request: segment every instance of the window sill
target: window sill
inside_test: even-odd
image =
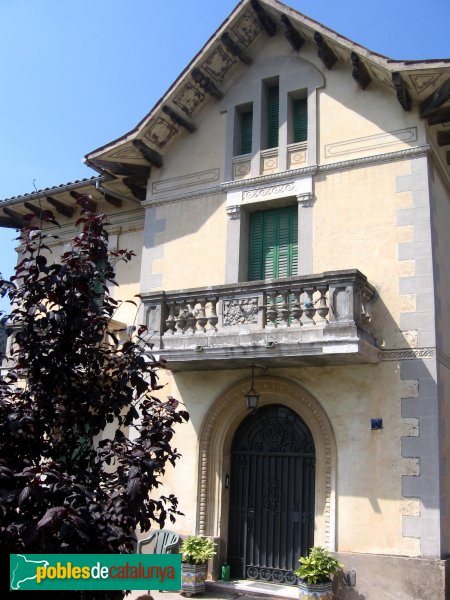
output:
[[[261,156],[260,171],[261,175],[267,175],[279,172],[278,153],[278,147],[266,149],[261,151]]]
[[[233,168],[233,180],[237,180],[249,178],[251,177],[251,154],[247,154],[243,155],[234,156],[232,162]]]
[[[290,144],[287,147],[287,169],[296,169],[307,163],[307,141],[303,142],[299,142]]]

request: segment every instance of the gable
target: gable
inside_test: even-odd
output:
[[[324,74],[340,71],[350,94],[362,89],[369,96],[373,91],[382,89],[394,99],[405,113],[413,113],[416,119],[421,115],[430,132],[431,139],[443,168],[447,169],[447,139],[444,125],[450,118],[450,74],[449,61],[394,61],[364,48],[275,0],[243,0],[148,115],[133,130],[117,140],[88,154],[85,161],[95,169],[121,179],[132,192],[144,198],[146,176],[154,175],[163,164],[170,151],[183,137],[195,135],[196,130],[204,126],[203,121],[206,108],[222,100],[227,94],[233,81],[242,73],[251,69],[261,50],[272,39],[284,45],[286,55],[301,57],[313,52]]]

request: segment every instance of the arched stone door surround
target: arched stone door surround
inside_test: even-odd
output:
[[[248,414],[245,404],[244,395],[250,387],[250,379],[246,379],[234,385],[218,397],[207,413],[200,435],[199,456],[199,489],[197,523],[198,532],[205,535],[226,539],[228,528],[229,491],[226,487],[226,478],[230,471],[230,450],[233,437],[239,425]],[[316,450],[315,517],[314,543],[322,545],[331,550],[335,550],[335,513],[336,447],[334,435],[330,422],[324,410],[316,399],[296,382],[278,377],[262,376],[255,379],[255,387],[261,396],[259,406],[271,404],[283,404],[301,416],[309,428],[313,437]]]

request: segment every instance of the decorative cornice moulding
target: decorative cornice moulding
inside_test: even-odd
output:
[[[374,155],[321,165],[314,165],[247,179],[224,182],[215,186],[178,194],[171,196],[158,197],[142,202],[143,207],[157,206],[187,200],[192,198],[242,190],[244,195],[246,188],[255,188],[262,184],[279,182],[286,179],[286,185],[294,180],[323,173],[329,173],[378,164],[404,160],[421,156],[428,155],[432,149],[430,145],[425,145],[387,153]]]
[[[426,155],[431,152],[431,147],[429,144],[420,146],[388,153],[379,154],[332,163],[321,165],[318,168],[318,173],[338,171],[364,166],[368,166],[374,164],[386,163]]]

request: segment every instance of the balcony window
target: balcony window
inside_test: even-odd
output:
[[[298,210],[296,206],[256,212],[250,215],[249,263],[248,280],[259,280],[297,275],[298,269]]]

